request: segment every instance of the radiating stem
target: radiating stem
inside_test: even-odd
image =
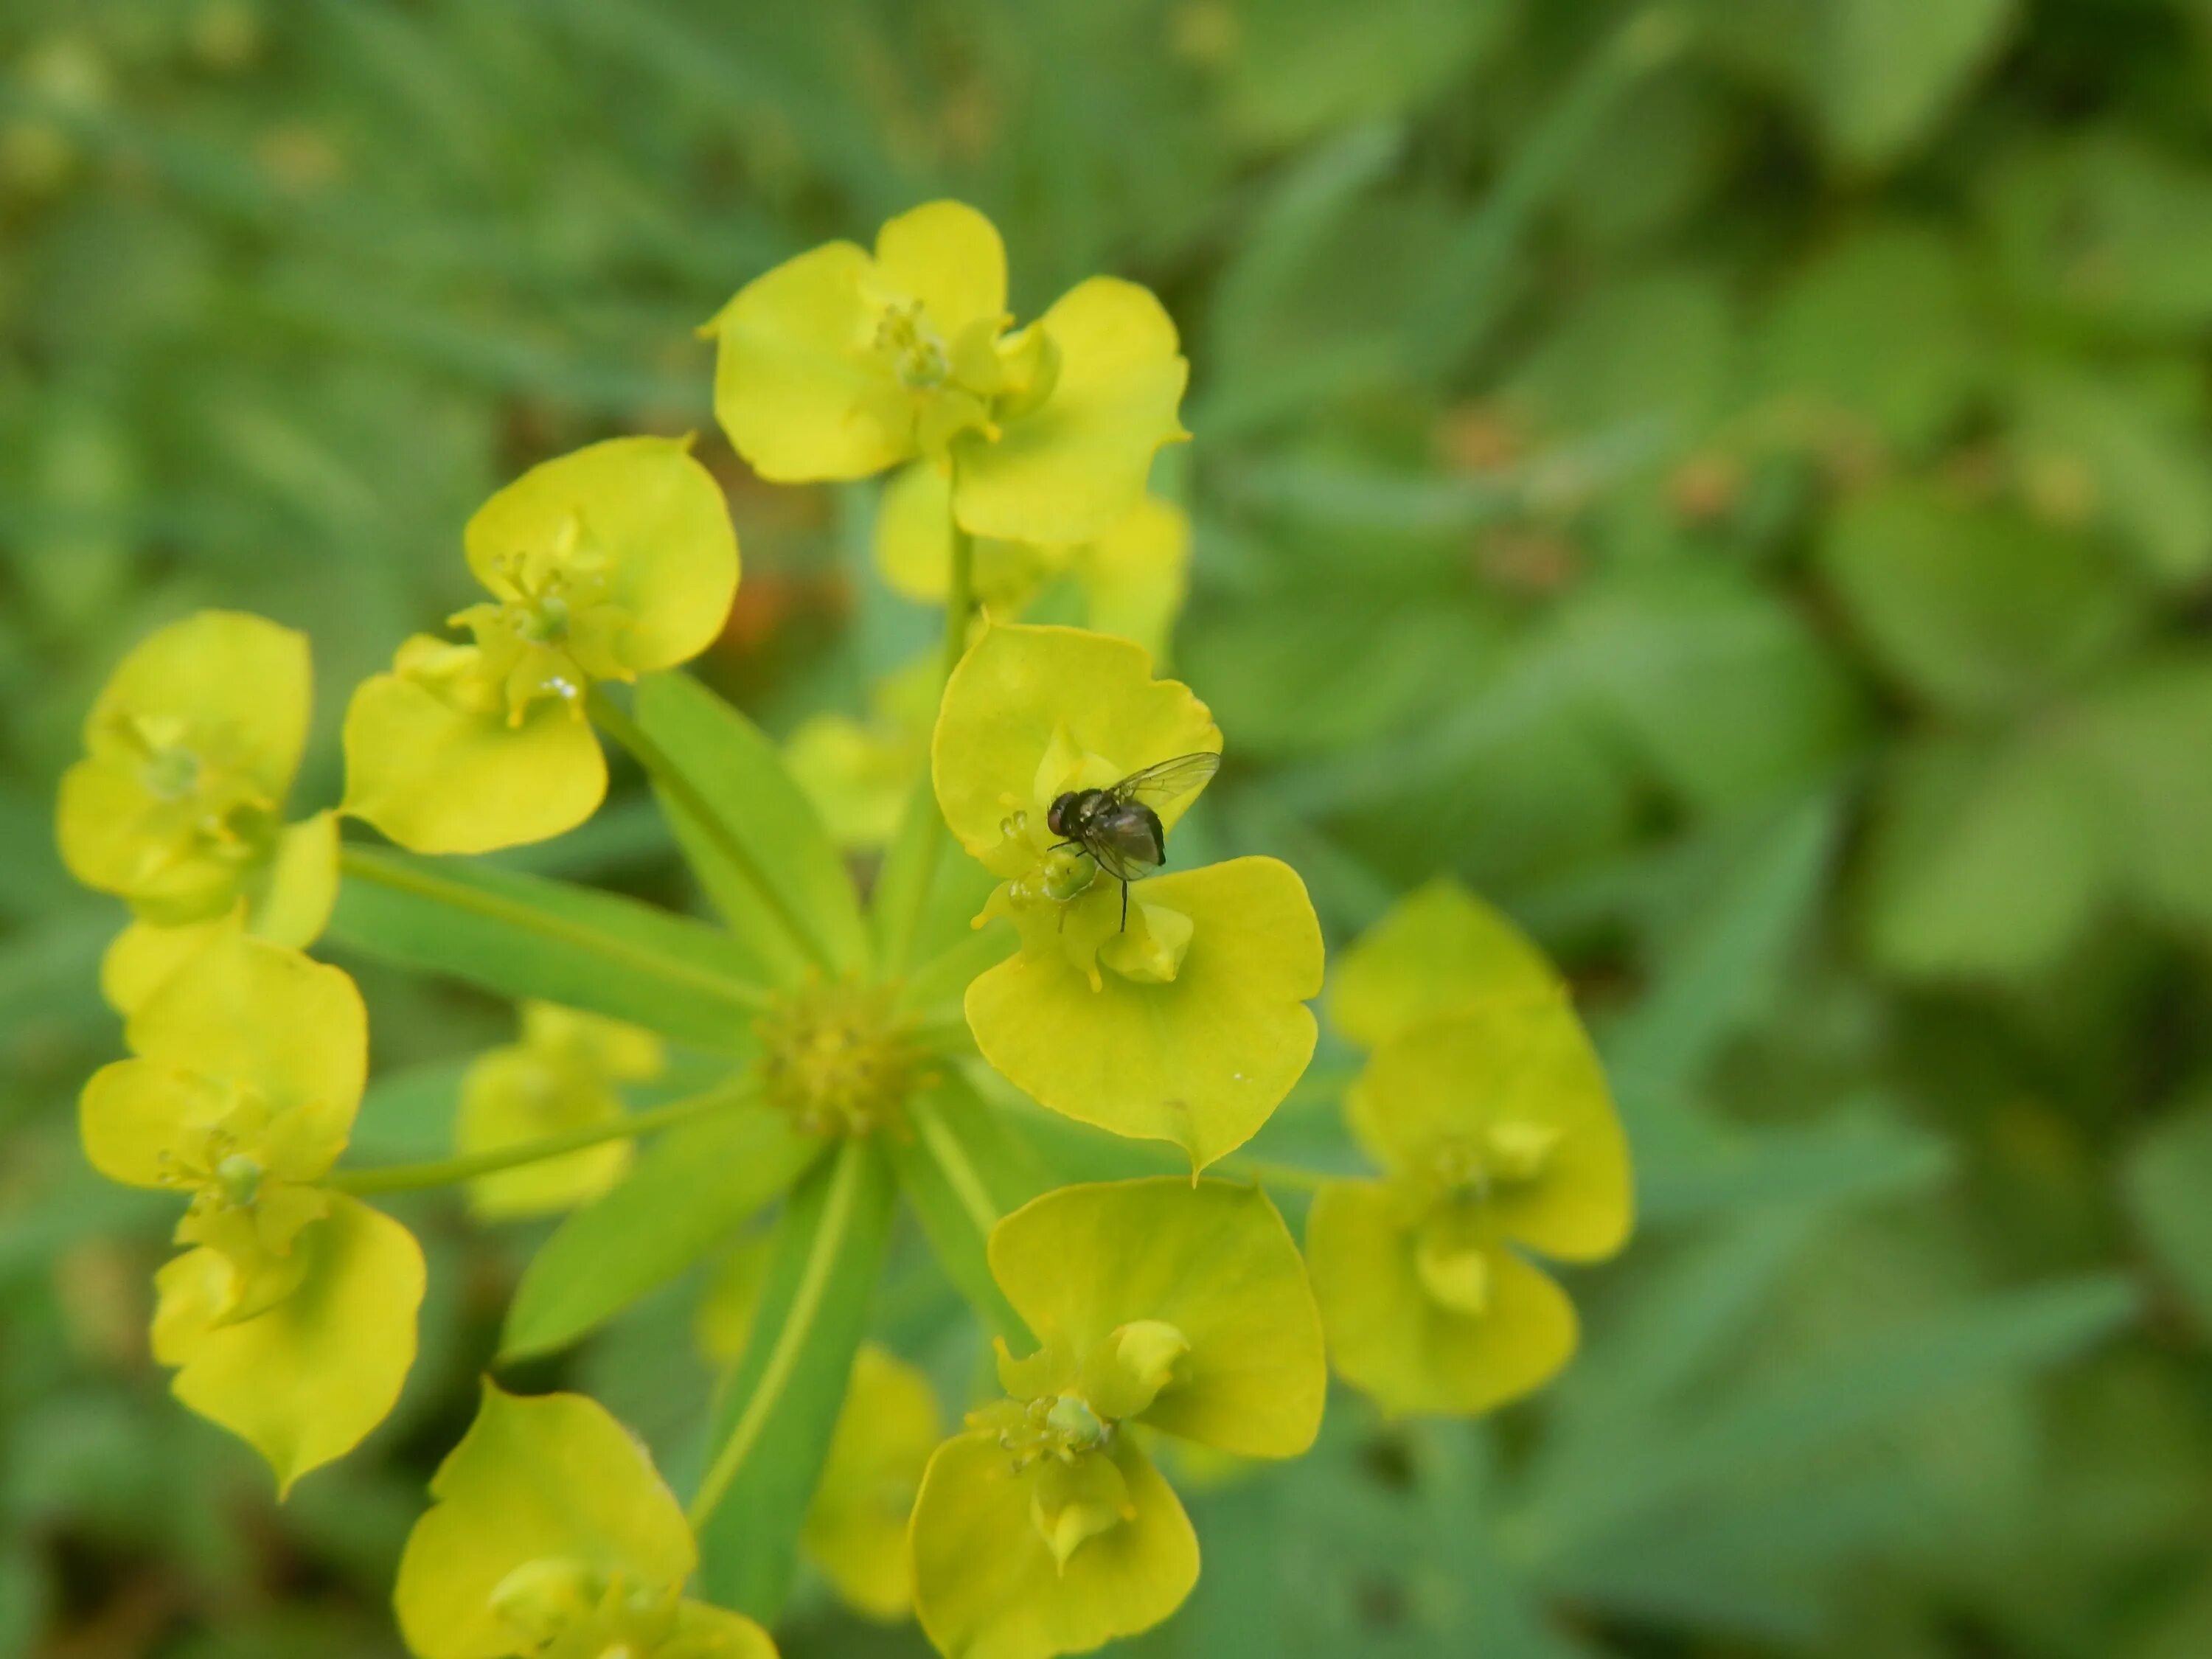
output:
[[[806,959],[826,970],[832,966],[829,954],[781,899],[746,848],[664,749],[630,716],[595,685],[587,695],[587,708],[592,723],[629,752],[671,803],[695,822],[759,903],[761,908]]]
[[[756,1101],[759,1086],[748,1076],[661,1106],[597,1124],[478,1153],[433,1161],[334,1171],[328,1180],[330,1187],[358,1195],[443,1187],[545,1160],[611,1141],[638,1137]]]

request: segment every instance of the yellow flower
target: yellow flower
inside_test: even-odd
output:
[[[906,1529],[925,1468],[942,1434],[935,1399],[921,1371],[873,1345],[863,1345],[857,1354],[850,1383],[801,1535],[802,1545],[846,1603],[869,1618],[888,1622],[905,1618],[913,1604]]]
[[[1599,1062],[1557,972],[1509,922],[1452,884],[1441,881],[1411,895],[1346,955],[1330,1007],[1345,1035],[1376,1046],[1346,1103],[1353,1134],[1386,1173],[1382,1181],[1332,1183],[1316,1196],[1306,1229],[1313,1276],[1337,1370],[1393,1411],[1476,1413],[1541,1386],[1571,1358],[1578,1337],[1574,1310],[1565,1292],[1520,1252],[1581,1262],[1609,1256],[1626,1240],[1633,1209],[1628,1152]]]
[[[1016,620],[1048,582],[1062,577],[1072,579],[1084,596],[1085,623],[1092,629],[1132,640],[1158,658],[1166,655],[1172,628],[1187,592],[1192,527],[1180,507],[1148,495],[1131,512],[1088,543],[1050,544],[982,538],[974,546],[974,590],[985,614],[1002,622]],[[890,586],[920,603],[943,604],[949,592],[952,550],[950,477],[935,467],[918,464],[902,471],[885,490],[873,533],[876,561]]]
[[[183,962],[221,934],[240,927],[294,946],[312,943],[326,921],[337,887],[336,817],[326,812],[287,826],[281,814],[304,747],[311,708],[311,672],[307,638],[256,616],[206,611],[156,631],[120,663],[87,716],[84,759],[70,769],[61,784],[57,832],[63,859],[78,881],[128,900],[137,919],[112,944],[102,965],[102,990],[125,1013]]]
[[[613,1121],[625,1111],[617,1084],[653,1079],[665,1068],[665,1050],[657,1035],[623,1023],[544,1003],[528,1003],[521,1010],[522,1041],[479,1055],[465,1076],[456,1127],[458,1153],[474,1155]],[[634,1156],[633,1142],[615,1140],[478,1178],[469,1185],[470,1208],[482,1220],[502,1220],[565,1210],[599,1196],[621,1179]]]
[[[739,553],[719,485],[688,453],[690,441],[637,437],[608,441],[540,465],[498,493],[470,520],[464,538],[470,568],[493,596],[449,619],[475,635],[467,646],[418,635],[399,647],[392,672],[371,678],[356,691],[344,730],[349,783],[344,809],[418,853],[474,853],[546,839],[584,822],[605,797],[605,760],[584,715],[591,685],[672,666],[699,654],[719,635],[738,580]]]
[[[431,1480],[434,1505],[416,1522],[403,1554],[393,1601],[404,1641],[421,1659],[775,1659],[775,1645],[753,1620],[683,1597],[683,1585],[696,1565],[696,1547],[682,1511],[641,1446],[598,1403],[577,1394],[513,1396],[487,1382],[476,1421]]]
[[[896,830],[915,781],[926,767],[940,687],[941,665],[933,650],[888,675],[871,689],[869,718],[860,721],[834,712],[814,715],[794,730],[785,744],[785,763],[820,815],[825,828],[841,849],[871,849],[887,843]]]
[[[173,1389],[184,1403],[249,1440],[268,1460],[284,1491],[301,1474],[345,1454],[391,1410],[412,1358],[425,1271],[418,1246],[403,1226],[321,1183],[347,1140],[366,1077],[367,1020],[357,991],[344,973],[265,941],[237,933],[217,940],[162,984],[130,1017],[126,1036],[134,1057],[102,1067],[83,1091],[80,1127],[93,1166],[120,1182],[188,1193],[191,1202],[174,1236],[191,1249],[161,1270],[152,1340],[157,1359],[179,1368]]]
[[[885,222],[872,254],[852,242],[831,242],[795,258],[747,284],[702,331],[718,339],[716,414],[738,453],[765,479],[789,483],[865,477],[917,456],[952,471],[954,511],[975,534],[1045,543],[1079,543],[1101,535],[1137,507],[1155,451],[1184,436],[1176,413],[1188,374],[1173,324],[1149,291],[1117,279],[1094,276],[1068,291],[1033,325],[1009,333],[1005,252],[996,229],[975,209],[941,200]]]
[[[1060,792],[1111,784],[1140,769],[1192,752],[1218,752],[1222,738],[1205,707],[1182,684],[1152,679],[1146,653],[1133,643],[1069,628],[992,627],[972,647],[948,683],[932,748],[936,793],[947,823],[965,848],[1003,879],[983,915],[1011,916],[1022,937],[1019,951],[969,986],[965,1012],[983,1056],[1001,1073],[1047,1107],[1125,1135],[1176,1144],[1200,1169],[1242,1144],[1259,1128],[1305,1068],[1316,1036],[1305,1003],[1320,990],[1323,953],[1318,923],[1298,876],[1274,859],[1244,858],[1139,881],[1131,887],[1125,929],[1120,885],[1079,854],[1055,848],[1047,814]],[[1158,817],[1170,832],[1190,802],[1188,798],[1159,803]]]
[[[999,1372],[1008,1398],[978,1413],[931,1458],[910,1525],[916,1613],[939,1651],[967,1659],[1035,1659],[1086,1650],[1161,1622],[1181,1604],[1198,1577],[1198,1547],[1187,1516],[1131,1432],[1139,1425],[1240,1455],[1282,1459],[1304,1452],[1317,1432],[1327,1386],[1321,1324],[1296,1247],[1263,1193],[1223,1182],[1164,1178],[1066,1188],[1042,1196],[1000,1222],[988,1242],[992,1273],[1042,1346],[1018,1360],[1000,1343]]]

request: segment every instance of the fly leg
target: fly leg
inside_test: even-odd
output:
[[[1125,878],[1121,882],[1121,926],[1119,931],[1126,933],[1128,902],[1129,883]]]

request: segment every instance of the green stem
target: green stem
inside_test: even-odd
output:
[[[335,1171],[326,1184],[341,1191],[361,1195],[442,1187],[555,1158],[613,1140],[635,1138],[753,1102],[758,1096],[757,1085],[747,1076],[646,1111],[486,1152],[439,1160]]]
[[[694,821],[776,926],[803,957],[826,971],[833,965],[829,953],[783,902],[749,852],[666,751],[633,717],[594,685],[586,695],[586,708],[594,725],[621,745],[641,767],[653,784],[675,807]]]
[[[766,1428],[805,1347],[820,1310],[837,1259],[853,1224],[865,1163],[872,1151],[865,1137],[850,1136],[839,1147],[823,1207],[785,1318],[757,1382],[730,1435],[703,1479],[687,1514],[695,1532],[703,1528],[727,1492]]]

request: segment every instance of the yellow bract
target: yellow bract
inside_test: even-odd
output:
[[[312,700],[308,643],[303,635],[250,614],[205,611],[155,632],[125,658],[85,720],[86,756],[63,779],[57,823],[58,846],[70,872],[88,885],[126,898],[137,918],[113,944],[101,969],[103,993],[125,1013],[202,946],[234,926],[293,946],[310,944],[325,924],[337,890],[335,818],[324,813],[288,828],[280,816],[304,745]]]
[[[540,465],[494,496],[471,520],[464,536],[469,565],[492,596],[450,619],[475,635],[468,646],[419,635],[401,646],[392,673],[374,677],[357,689],[346,720],[347,810],[415,851],[477,853],[550,838],[588,818],[605,793],[605,761],[583,714],[591,685],[672,666],[702,653],[719,635],[739,579],[739,553],[719,485],[689,453],[689,441],[639,437],[608,441]]]
[[[987,218],[959,203],[937,201],[886,222],[872,253],[849,242],[833,242],[797,257],[747,284],[702,331],[717,338],[716,413],[737,451],[763,477],[782,483],[865,477],[918,455],[952,471],[952,509],[973,533],[1048,543],[1079,543],[1100,535],[1136,507],[1156,449],[1184,435],[1176,415],[1188,374],[1171,320],[1146,289],[1103,276],[1079,284],[1030,327],[1009,332],[1004,246]]]
[[[872,1344],[861,1346],[801,1536],[802,1544],[846,1603],[870,1618],[890,1622],[907,1616],[913,1604],[906,1528],[925,1468],[941,1436],[936,1400],[921,1370]]]
[[[1054,843],[1048,810],[1062,790],[1109,786],[1138,769],[1188,753],[1218,751],[1221,737],[1203,705],[1182,684],[1152,678],[1147,655],[1133,643],[1074,629],[992,627],[970,648],[948,684],[933,745],[934,786],[948,823],[966,848],[1005,880],[984,915],[1011,916],[1024,940],[1019,952],[970,984],[964,1006],[981,1050],[997,1070],[1051,1109],[1127,1135],[1173,1142],[1200,1169],[1249,1139],[1288,1091],[1310,1057],[1316,1030],[1304,1001],[1319,993],[1323,964],[1320,929],[1301,880],[1276,860],[1249,858],[1142,880],[1133,887],[1126,930],[1118,884]],[[1170,831],[1190,800],[1158,802],[1159,820]]]
[[[1240,1455],[1286,1458],[1305,1450],[1317,1432],[1327,1386],[1321,1322],[1295,1247],[1270,1202],[1257,1189],[1170,1178],[1067,1187],[1032,1201],[994,1228],[988,1252],[994,1278],[1042,1343],[1036,1354],[1017,1359],[1000,1345],[999,1373],[1008,1398],[969,1417],[968,1431],[943,1444],[930,1462],[910,1525],[917,1613],[939,1650],[972,1659],[1048,1659],[1141,1631],[1172,1614],[1196,1581],[1198,1544],[1180,1504],[1136,1442],[1135,1425]]]
[[[522,1008],[522,1042],[479,1055],[464,1079],[456,1127],[457,1152],[465,1157],[617,1120],[625,1109],[617,1085],[657,1077],[665,1066],[665,1053],[658,1036],[621,1022],[538,1002]],[[635,1155],[632,1141],[618,1139],[480,1177],[469,1184],[469,1202],[475,1213],[487,1221],[564,1211],[597,1196],[619,1181]]]
[[[1393,1410],[1476,1413],[1539,1387],[1565,1364],[1577,1343],[1574,1309],[1558,1285],[1516,1252],[1518,1246],[1562,1260],[1595,1261],[1620,1249],[1630,1228],[1633,1199],[1627,1150],[1597,1058],[1555,970],[1512,925],[1457,887],[1437,883],[1409,896],[1346,955],[1331,1016],[1349,1036],[1378,1044],[1346,1102],[1352,1131],[1386,1173],[1382,1182],[1333,1183],[1317,1196],[1307,1225],[1313,1276],[1338,1370]]]
[[[981,538],[974,545],[974,592],[985,616],[1004,622],[1017,620],[1046,584],[1062,576],[1072,579],[1084,595],[1085,620],[1090,629],[1133,641],[1158,658],[1164,655],[1187,591],[1192,532],[1188,516],[1172,502],[1149,495],[1096,539],[1080,544],[1041,544]],[[943,603],[949,592],[952,555],[951,482],[945,471],[919,464],[900,472],[885,491],[875,526],[874,546],[878,564],[891,586],[918,602]]]
[[[390,1411],[412,1358],[424,1271],[420,1250],[404,1228],[320,1183],[346,1143],[366,1078],[367,1025],[359,994],[345,975],[286,948],[233,931],[215,940],[161,984],[131,1016],[126,1036],[134,1057],[104,1066],[86,1086],[80,1113],[88,1158],[112,1179],[190,1194],[176,1241],[196,1247],[161,1270],[153,1343],[157,1358],[180,1369],[173,1386],[185,1403],[250,1440],[271,1464],[281,1486],[349,1449]]]
[[[500,1659],[508,1655],[629,1656],[629,1659],[774,1659],[775,1645],[752,1620],[682,1598],[682,1587],[696,1563],[696,1549],[681,1510],[641,1445],[596,1402],[577,1395],[516,1397],[487,1382],[476,1420],[430,1483],[434,1505],[416,1522],[403,1556],[393,1602],[408,1646],[423,1659]]]

